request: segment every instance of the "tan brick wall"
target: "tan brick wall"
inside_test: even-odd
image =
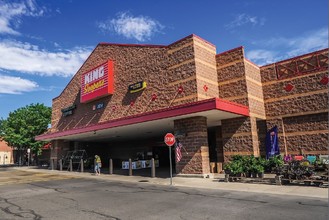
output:
[[[196,72],[197,86],[198,100],[202,100],[211,98],[218,97],[218,82],[216,66],[216,58],[215,60],[216,52],[216,48],[212,45],[205,41],[199,38],[195,37],[194,40],[195,62],[196,62]]]
[[[308,153],[313,154],[327,154],[328,148],[328,113],[320,113],[319,114],[299,115],[301,116],[287,117],[283,118],[283,123],[281,119],[272,119],[267,121],[267,127],[270,128],[276,125],[278,126],[279,136],[279,144],[281,152],[285,152],[285,148],[284,137],[286,138],[286,143],[288,154],[299,154],[301,150],[306,154]],[[283,134],[283,130],[285,131]]]
[[[257,118],[265,119],[265,110],[263,96],[262,85],[259,67],[244,58],[244,51],[242,46],[229,51],[216,55],[219,92],[219,97],[231,101],[248,106],[251,117],[243,118],[222,120],[222,130],[220,140],[217,141],[218,153],[219,151],[218,158],[222,158],[226,162],[232,155],[239,154],[260,156],[261,144],[265,143],[261,139],[265,135],[259,135],[259,133],[264,133],[266,128],[262,127],[263,131],[259,131],[257,120]]]
[[[323,85],[320,81],[328,74],[328,70],[319,69],[318,71],[305,72],[301,75],[289,73],[282,79],[278,79],[275,66],[279,64],[273,64],[261,67],[261,72],[267,121],[267,130],[277,124],[279,131],[279,141],[281,152],[285,152],[285,144],[284,139],[285,137],[287,151],[291,154],[298,154],[302,151],[305,153],[316,154],[327,153],[328,141],[328,85]],[[281,61],[279,65],[288,65],[293,64],[290,59],[286,61]],[[303,59],[313,56],[309,54],[298,57],[295,62],[299,59]],[[286,91],[285,87],[290,84],[294,88],[290,91]]]
[[[161,109],[171,106],[178,105],[190,102],[194,102],[198,100],[198,89],[196,73],[196,66],[194,52],[194,37],[196,36],[192,35],[166,47],[156,47],[102,44],[98,45],[93,52],[63,91],[61,95],[53,100],[52,128],[52,132],[72,129],[110,120]],[[114,74],[115,94],[84,104],[80,104],[80,79],[82,74],[86,72],[109,59],[114,60]],[[127,90],[128,85],[140,81],[147,81],[147,88],[141,92],[130,94]],[[61,109],[68,107],[73,104],[77,105],[73,115],[62,117]],[[200,76],[208,80],[211,74],[209,73],[208,66],[204,67],[199,63]],[[209,53],[209,45],[203,45],[202,41],[198,39],[198,53],[206,53],[199,48]],[[105,105],[104,109],[93,111],[92,106],[102,101]],[[182,85],[184,92],[180,94],[177,89]],[[153,94],[157,94],[157,99],[153,101],[150,100]],[[211,97],[216,92],[212,91]],[[135,103],[131,107],[131,102]]]
[[[248,106],[247,87],[246,79],[245,75],[244,52],[243,47],[240,47],[224,52],[220,54],[216,55],[217,70],[219,90],[219,97],[224,99]]]
[[[259,67],[247,60],[245,60],[246,76],[246,81],[248,97],[250,115],[254,116],[255,117],[265,119],[266,115],[265,114],[265,109],[264,102],[263,91]]]
[[[181,151],[183,156],[180,162],[176,164],[176,174],[210,174],[209,159],[209,152],[207,130],[207,118],[203,117],[191,117],[193,118],[188,118],[174,121],[174,127],[175,131],[184,131],[186,135],[185,137],[179,139],[185,149]]]
[[[222,126],[221,124],[222,132],[222,143],[224,155],[224,162],[226,162],[234,155],[253,155],[254,153],[253,143],[254,143],[253,139],[253,135],[251,131],[252,129],[252,122],[249,117],[240,117],[238,118],[222,120]]]

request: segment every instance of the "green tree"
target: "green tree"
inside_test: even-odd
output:
[[[51,120],[51,108],[46,106],[42,104],[36,103],[38,104],[31,104],[24,107],[18,109],[13,112],[10,112],[8,118],[0,120],[0,134],[1,138],[7,142],[9,146],[15,147],[16,149],[21,151],[30,148],[32,152],[39,154],[41,153],[41,148],[44,144],[44,142],[38,141],[35,140],[35,136],[39,135],[45,132]]]

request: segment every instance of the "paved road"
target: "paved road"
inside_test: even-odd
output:
[[[156,185],[145,182],[138,182],[134,183],[115,181],[109,179],[87,178],[71,175],[50,174],[39,172],[29,172],[21,170],[0,169],[0,220],[15,219],[72,219],[76,220],[93,219],[214,219],[276,219],[296,219],[300,220],[307,219],[321,220],[328,219],[328,200],[320,198],[275,195],[271,194],[239,192],[224,190],[190,188],[173,186]]]

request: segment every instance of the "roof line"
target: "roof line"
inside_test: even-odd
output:
[[[224,55],[226,53],[232,52],[232,51],[244,48],[244,46],[240,46],[235,48],[222,52],[217,54],[216,57],[222,55]]]
[[[191,34],[178,40],[166,46],[169,47],[182,41],[188,38],[193,37],[197,38],[202,41],[203,41],[208,44],[214,47],[216,47],[215,45],[206,40],[195,34]]]
[[[287,59],[272,63],[264,65],[265,66],[261,66],[261,68],[269,66],[274,64],[275,65],[289,61],[297,59],[304,57],[309,56],[313,54],[320,53],[325,51],[329,49],[327,48],[323,49],[322,49],[315,51],[305,54],[300,55],[295,57],[292,57]]]
[[[165,48],[168,46],[164,45],[160,45],[144,44],[129,44],[113,43],[101,42],[97,45],[102,45],[117,46],[121,46],[136,47],[152,47],[161,48]]]

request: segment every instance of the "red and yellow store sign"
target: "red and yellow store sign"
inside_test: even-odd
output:
[[[115,93],[114,92],[114,87],[113,66],[113,62],[114,61],[110,60],[106,62],[87,72],[83,74],[82,73],[81,86],[81,94],[80,101],[81,103],[85,103],[104,96]]]

